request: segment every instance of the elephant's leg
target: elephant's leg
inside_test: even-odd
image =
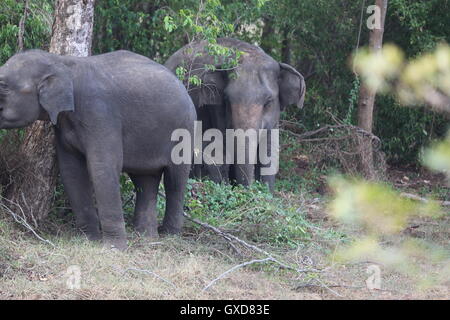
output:
[[[161,233],[177,234],[181,232],[182,226],[184,221],[183,212],[184,194],[189,172],[190,166],[182,164],[183,165],[175,165],[168,167],[164,170],[164,184],[166,196],[166,210],[162,225],[160,229]]]
[[[102,231],[104,244],[108,247],[114,247],[120,250],[125,250],[127,247],[125,224],[122,209],[122,203],[120,193],[120,175],[122,167],[122,154],[118,147],[103,149],[107,145],[103,145],[94,151],[88,152],[87,159],[89,174],[93,184],[100,223]],[[113,154],[112,150],[116,151]]]
[[[229,166],[226,162],[226,129],[227,125],[226,120],[226,108],[224,104],[220,104],[210,105],[208,107],[209,112],[210,124],[211,127],[217,129],[222,133],[223,139],[223,156],[221,164],[214,165],[210,165],[209,168],[212,173],[209,173],[214,177],[212,181],[219,182],[229,182]]]
[[[262,175],[260,174],[261,170],[261,168],[268,167],[271,165],[263,165],[259,163],[256,166],[255,170],[256,172],[257,180],[267,184],[271,193],[275,192],[274,191],[275,185],[275,179],[276,175]]]
[[[93,195],[94,195],[92,184],[89,177],[85,158],[80,154],[75,154],[67,152],[61,147],[59,142],[57,142],[57,155],[61,178],[66,192],[75,215],[77,228],[78,228],[84,233],[85,233],[89,240],[100,240],[101,238],[100,226],[96,208],[95,207]]]
[[[196,179],[201,179],[202,177],[202,167],[204,167],[200,164],[193,164],[191,169],[190,176],[191,178]]]
[[[212,181],[216,183],[221,183],[224,179],[223,175],[222,174],[221,165],[216,165],[212,164],[210,165],[205,165],[205,168],[206,174],[209,178]]]
[[[272,147],[272,130],[267,130],[267,139],[262,143],[267,143],[267,147],[264,147],[261,145],[258,146],[258,159],[257,164],[255,168],[255,178],[260,181],[267,184],[269,188],[270,192],[274,193],[275,183],[275,179],[278,168],[278,155],[273,153],[278,151],[278,145]],[[260,154],[261,148],[263,148],[262,153],[265,153],[265,163],[267,159],[271,159],[267,163],[263,164],[261,162]],[[276,159],[277,161],[273,161]]]
[[[134,227],[137,232],[145,236],[152,238],[158,238],[157,208],[156,210],[158,189],[161,178],[161,173],[154,176],[150,175],[134,175],[130,174],[130,177],[134,184],[136,189],[136,201],[134,217]]]

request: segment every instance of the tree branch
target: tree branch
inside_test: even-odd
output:
[[[24,41],[25,23],[27,18],[29,7],[29,0],[25,0],[25,4],[24,13],[20,20],[19,24],[18,41],[18,51],[20,52],[24,50]]]

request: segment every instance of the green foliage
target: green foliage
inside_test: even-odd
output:
[[[378,96],[377,100],[380,107],[376,116],[376,122],[381,124],[375,127],[375,133],[381,136],[385,135],[389,138],[384,140],[384,149],[389,152],[391,160],[408,160],[414,162],[418,160],[417,154],[421,147],[435,137],[444,135],[447,123],[442,116],[423,108],[416,110],[401,108],[399,103],[409,105],[422,105],[430,101],[430,95],[438,93],[450,96],[450,55],[450,48],[446,45],[439,45],[434,53],[427,53],[406,63],[403,52],[396,46],[388,44],[384,46],[380,54],[372,54],[366,50],[359,52],[354,59],[356,69],[360,72],[364,82],[370,89],[392,94],[389,96]],[[391,117],[394,113],[398,117]],[[395,96],[399,102],[394,101]]]
[[[219,0],[196,1],[190,0],[155,1],[150,5],[144,1],[134,0],[105,0],[96,5],[96,52],[104,52],[122,48],[132,50],[162,62],[176,50],[188,42],[197,39],[206,39],[213,44],[217,36],[230,36],[257,43],[277,60],[284,60],[283,51],[287,43],[289,50],[289,63],[308,76],[306,101],[304,110],[289,109],[288,113],[308,131],[332,122],[329,112],[348,123],[355,124],[358,83],[348,66],[349,56],[356,46],[359,31],[361,1],[349,1],[345,3],[325,0],[286,0],[272,1],[250,0],[243,1]],[[408,57],[430,50],[440,41],[449,39],[450,33],[449,0],[416,1],[412,0],[391,0],[389,6],[385,34],[385,42],[394,42],[404,49]],[[397,162],[416,162],[421,146],[437,136],[442,136],[445,125],[445,118],[420,109],[399,111],[396,103],[392,98],[377,99],[374,129],[383,142],[382,146],[389,160]],[[368,40],[368,31],[365,25],[366,15],[364,11],[360,45],[365,45]],[[199,79],[184,79],[192,84],[199,83]],[[185,72],[178,75],[183,79]]]
[[[387,96],[377,96],[377,101],[378,109],[374,120],[376,124],[374,131],[375,135],[385,137],[382,141],[383,151],[389,155],[389,159],[391,163],[401,164],[410,163],[417,163],[420,159],[420,153],[423,147],[427,145],[435,139],[444,135],[447,130],[448,124],[444,117],[426,108],[418,108],[412,109],[401,106],[393,97]],[[398,115],[393,118],[393,114]]]
[[[442,213],[437,203],[431,201],[417,202],[404,198],[392,189],[384,185],[365,181],[351,181],[341,178],[334,178],[330,183],[336,194],[328,209],[334,217],[346,223],[357,225],[363,228],[366,234],[337,254],[344,261],[366,259],[378,262],[419,279],[419,273],[428,283],[430,278],[429,269],[421,273],[419,260],[432,261],[438,265],[439,275],[435,280],[442,284],[448,278],[450,258],[447,251],[425,242],[406,237],[399,242],[386,246],[382,244],[388,236],[399,235],[406,229],[411,219],[418,216],[429,215],[435,218]],[[432,53],[424,54],[409,61],[404,61],[402,51],[393,46],[386,46],[378,53],[362,52],[355,57],[355,65],[361,75],[366,86],[374,91],[391,92],[404,104],[409,105],[420,103],[426,103],[445,112],[450,112],[450,81],[446,81],[450,75],[450,47],[441,45]],[[424,163],[435,170],[440,171],[450,176],[450,134],[446,139],[425,152]],[[445,102],[440,106],[440,100]]]
[[[320,186],[320,176],[326,174],[326,172],[316,164],[311,164],[308,155],[308,150],[305,150],[304,146],[298,143],[297,138],[290,135],[285,132],[281,132],[280,135],[281,148],[280,155],[279,170],[276,182],[276,190],[279,190],[283,192],[291,192],[299,194],[304,193],[314,193]],[[299,169],[299,162],[306,168]]]
[[[311,237],[311,223],[307,221],[297,201],[274,197],[269,191],[266,184],[256,183],[250,187],[236,186],[217,184],[211,181],[205,181],[189,180],[186,197],[185,210],[193,217],[223,230],[257,243],[265,243],[277,246],[290,246],[295,247],[302,241]],[[124,175],[121,178],[121,190],[125,220],[131,228],[134,214],[135,196],[134,186],[128,176]],[[165,199],[159,195],[157,205],[158,217],[161,222],[165,211]],[[186,228],[199,229],[198,225],[187,223]],[[160,189],[164,193],[163,185],[161,184]]]
[[[206,51],[210,56],[214,57],[214,64],[205,65],[203,69],[213,71],[217,70],[216,66],[220,66],[221,69],[231,69],[236,67],[242,54],[239,50],[222,46],[217,43],[217,38],[228,36],[232,34],[234,30],[234,25],[226,21],[226,19],[218,19],[226,11],[224,6],[220,0],[207,0],[199,2],[197,10],[186,9],[182,9],[178,12],[164,17],[164,29],[170,33],[176,30],[182,30],[187,38],[189,43],[196,41],[205,40],[207,41]],[[191,75],[190,65],[190,61],[185,61],[185,65],[177,68],[176,73],[179,79],[185,82],[188,89],[190,85],[197,86],[201,86],[203,80],[197,75]],[[203,54],[200,52],[195,54],[194,58]],[[186,73],[190,76],[186,80]]]
[[[338,219],[347,223],[357,224],[363,226],[369,234],[378,236],[397,233],[405,229],[409,218],[415,215],[435,215],[439,213],[439,207],[436,203],[418,204],[411,200],[400,197],[398,193],[386,185],[357,180],[353,181],[336,177],[330,180],[331,187],[333,188],[337,195],[330,205],[330,212]]]
[[[224,19],[219,19],[219,17],[225,10],[225,9],[220,0],[207,0],[198,2],[198,8],[194,8],[194,10],[187,8],[179,10],[178,14],[175,14],[174,17],[170,16],[166,16],[164,19],[164,24],[165,28],[169,33],[181,27],[187,36],[189,41],[206,39],[209,42],[214,43],[218,37],[225,36],[235,30],[233,24],[228,22]]]
[[[252,241],[270,243],[274,245],[291,245],[295,247],[301,241],[310,237],[309,230],[310,223],[306,221],[300,210],[294,203],[290,203],[273,196],[264,184],[256,183],[248,188],[241,186],[221,185],[208,181],[200,182],[190,181],[188,188],[187,207],[190,214],[195,218],[232,233],[236,234]]]
[[[183,38],[181,34],[169,35],[165,27],[171,24],[170,18],[165,18],[168,12],[177,6],[177,1],[162,1],[158,0],[153,2],[138,0],[103,0],[96,3],[95,10],[93,48],[93,52],[97,54],[122,49],[129,50],[150,57],[158,62],[163,63],[175,50],[183,45]]]
[[[51,32],[52,18],[52,10],[51,1],[47,0],[38,0],[34,1],[30,1],[27,19],[25,24],[24,41],[24,45],[25,49],[36,48],[40,48],[44,49],[48,47]],[[18,37],[19,31],[19,23],[24,11],[24,2],[13,0],[2,0],[0,3],[0,44],[0,64],[2,64],[10,57],[17,52]]]
[[[363,233],[351,243],[341,248],[334,253],[333,257],[342,262],[371,261],[412,277],[419,286],[426,286],[434,283],[441,284],[447,281],[450,270],[449,266],[450,258],[448,250],[432,243],[405,235],[403,231],[407,228],[412,218],[422,217],[426,216],[436,218],[443,214],[436,202],[416,202],[402,197],[394,190],[386,185],[356,180],[350,180],[335,176],[330,182],[336,194],[329,207],[329,211],[336,219],[347,224],[360,227]],[[435,264],[437,271],[420,269],[423,262]]]
[[[193,40],[206,39],[214,50],[215,39],[220,36],[230,36],[258,44],[276,59],[291,64],[307,76],[307,92],[304,110],[289,109],[288,113],[308,131],[331,122],[329,112],[348,123],[355,124],[358,83],[348,66],[349,56],[356,46],[359,30],[361,1],[340,2],[324,0],[247,0],[243,1],[223,0],[158,0],[154,1],[138,0],[104,0],[96,2],[95,15],[93,53],[99,53],[122,49],[130,50],[147,56],[162,63],[179,48]],[[384,37],[387,43],[392,42],[401,47],[408,58],[430,51],[441,41],[450,42],[450,0],[415,1],[411,0],[391,0],[389,6]],[[415,162],[422,145],[443,134],[446,121],[443,117],[419,109],[399,112],[393,99],[377,99],[374,130],[381,139],[389,160],[400,162]],[[53,0],[32,0],[30,4],[24,39],[26,48],[44,48],[48,46],[51,30]],[[1,0],[0,8],[0,64],[17,51],[17,39],[20,19],[23,15],[24,1]],[[368,40],[368,31],[365,25],[366,15],[364,11],[360,45],[365,45]],[[200,79],[184,79],[192,84],[200,84]],[[237,62],[236,58],[229,67]]]
[[[356,75],[354,80],[353,81],[353,86],[351,89],[348,101],[349,105],[347,113],[344,119],[343,120],[344,123],[350,125],[354,123],[356,121],[353,121],[353,117],[358,106],[359,93],[360,89],[360,81],[359,76]]]
[[[382,98],[377,97],[377,108],[374,127],[375,133],[383,140],[383,148],[391,162],[404,163],[418,163],[421,148],[437,137],[444,137],[448,120],[440,114],[431,112],[427,108],[401,109],[396,101],[392,98],[386,97]],[[442,0],[418,1],[412,0],[389,0],[384,39],[384,43],[394,43],[402,49],[408,59],[434,49],[438,43],[444,41],[450,43],[450,0]]]
[[[391,0],[389,3],[389,19],[386,27],[391,31],[385,34],[385,42],[394,42],[407,52],[407,56],[415,56],[420,53],[434,49],[437,43],[444,41],[450,42],[449,36],[448,25],[450,17],[450,1],[446,0],[432,0],[426,1],[404,0]]]
[[[450,131],[445,140],[434,144],[431,148],[427,149],[424,155],[423,160],[426,165],[432,169],[439,172],[445,172],[450,179]]]
[[[348,1],[344,3],[333,1],[306,1],[282,0],[267,3],[262,16],[264,20],[271,28],[266,28],[270,32],[260,40],[263,48],[276,58],[282,60],[283,37],[291,40],[289,44],[291,49],[290,63],[306,75],[311,74],[307,79],[307,92],[304,110],[288,112],[295,113],[295,118],[305,126],[305,130],[311,130],[332,122],[327,112],[330,112],[347,123],[355,124],[356,114],[355,104],[357,97],[356,83],[347,63],[349,56],[356,46],[358,36],[361,7],[361,1]],[[404,49],[408,58],[430,50],[443,40],[450,41],[450,0],[417,1],[411,0],[394,0],[389,2],[384,38],[386,42],[394,42]],[[422,109],[410,110],[402,110],[399,114],[396,102],[392,99],[377,99],[375,115],[374,132],[382,139],[382,147],[388,160],[398,162],[417,162],[419,153],[422,146],[437,136],[443,136],[446,120],[441,116]],[[360,46],[366,45],[368,41],[368,30],[364,24],[368,16],[364,13]]]

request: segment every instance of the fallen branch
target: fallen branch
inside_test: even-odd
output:
[[[368,286],[360,286],[344,285],[338,284],[328,285],[325,287],[321,281],[316,281],[320,284],[308,283],[303,283],[298,285],[293,289],[298,290],[305,288],[315,287],[328,289],[333,288],[355,289],[360,290],[366,290],[372,292],[399,292],[401,291],[390,289],[380,289],[374,288],[376,289],[370,289],[366,287]]]
[[[405,192],[401,193],[401,197],[402,196],[409,199],[426,203],[428,203],[433,200],[431,200],[427,199],[414,194],[408,193],[404,193]],[[442,206],[450,206],[450,201],[444,201],[434,200]]]
[[[183,210],[183,215],[190,221],[202,226],[205,228],[210,230],[219,235],[228,241],[230,245],[231,245],[235,248],[231,241],[234,241],[249,249],[253,250],[264,255],[271,261],[277,264],[281,267],[286,269],[293,270],[299,273],[312,272],[321,272],[320,270],[314,269],[301,269],[290,266],[274,258],[271,254],[264,250],[254,245],[250,244],[239,238],[231,234],[225,232],[216,227],[210,225],[204,222],[198,220],[192,217]],[[165,195],[160,192],[157,193],[164,198],[166,198]]]
[[[228,243],[238,255],[242,255],[240,251],[233,243],[233,239],[229,236],[232,236],[228,234],[215,227],[208,224],[200,221],[193,218],[185,212],[183,212],[183,215],[189,220],[197,224],[198,224],[207,229],[209,229],[216,233],[225,239]]]
[[[262,259],[258,259],[249,261],[235,266],[223,273],[216,278],[212,281],[205,287],[204,287],[202,291],[206,291],[207,290],[216,282],[224,277],[228,274],[234,271],[239,268],[253,264],[258,263],[262,263],[272,261],[272,262],[276,262],[273,258],[269,257],[268,258]]]
[[[341,129],[348,129],[356,131],[358,133],[371,137],[374,141],[380,142],[380,139],[374,134],[356,126],[348,124],[341,124],[341,123],[334,125],[326,125],[322,127],[312,131],[305,132],[301,134],[294,132],[298,130],[293,130],[295,127],[295,123],[284,120],[280,120],[281,124],[287,129],[281,129],[291,134],[299,139],[303,141],[303,140],[310,141],[310,140],[305,138],[317,135],[324,132],[336,130]]]
[[[25,216],[23,210],[20,205],[17,204],[8,199],[1,196],[0,197],[0,207],[2,208],[8,213],[12,216],[15,221],[23,226],[30,231],[40,240],[51,245],[54,249],[56,246],[51,241],[43,238],[36,232],[24,218],[16,214],[6,205],[1,202],[5,200],[19,208],[24,216]]]
[[[133,271],[145,273],[149,274],[160,280],[161,280],[166,283],[169,284],[175,288],[177,287],[173,284],[173,283],[166,279],[160,276],[154,272],[149,270],[133,268],[128,268],[124,270],[122,274],[124,275],[125,273],[129,271]]]
[[[299,269],[288,265],[274,258],[271,254],[264,250],[254,245],[250,244],[239,238],[235,236],[228,233],[224,232],[217,228],[208,224],[193,218],[185,212],[183,212],[184,216],[189,220],[206,228],[209,229],[230,241],[235,241],[245,247],[253,250],[259,253],[266,255],[272,261],[279,265],[283,268],[293,270],[299,273],[308,272],[321,272],[320,270],[314,269]]]

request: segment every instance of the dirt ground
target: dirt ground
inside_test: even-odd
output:
[[[307,208],[307,218],[314,223],[312,238],[293,249],[262,248],[284,263],[309,272],[293,271],[272,262],[256,263],[240,267],[242,263],[267,257],[238,246],[239,253],[221,237],[206,230],[196,233],[187,232],[181,237],[167,237],[155,242],[130,236],[131,245],[127,252],[116,252],[103,249],[100,245],[91,243],[81,237],[68,234],[63,230],[50,238],[52,245],[38,240],[27,231],[19,232],[8,223],[0,224],[0,299],[235,299],[313,300],[322,299],[450,299],[450,277],[424,287],[417,287],[417,280],[423,275],[408,276],[371,261],[363,261],[345,264],[337,261],[334,254],[344,243],[339,234],[345,234],[349,238],[358,235],[359,231],[340,224],[327,216],[325,198],[313,198],[303,203]],[[391,182],[403,190],[424,196],[429,191],[442,200],[449,200],[444,177],[410,171],[390,170]],[[412,221],[399,238],[407,237],[427,240],[449,251],[450,245],[450,217],[448,213],[437,219],[423,218]],[[450,266],[449,260],[443,262],[417,261],[426,274],[437,273]],[[381,289],[369,290],[365,282],[372,276],[368,272],[375,265],[380,271]],[[325,230],[335,232],[334,236],[327,238],[319,236]]]
[[[409,277],[401,273],[392,271],[382,265],[369,261],[363,261],[358,263],[342,264],[333,262],[333,255],[319,255],[319,260],[328,262],[320,282],[316,281],[308,282],[301,288],[301,292],[308,292],[316,295],[322,299],[450,299],[450,264],[448,260],[439,264],[435,264],[430,261],[419,261],[419,269],[424,272]],[[435,174],[426,170],[391,168],[387,171],[388,179],[395,188],[403,192],[418,195],[422,197],[431,197],[437,200],[444,201],[450,200],[450,189],[444,176],[440,174]],[[406,238],[425,240],[443,249],[450,254],[450,207],[443,207],[444,213],[441,218],[416,218],[410,221],[408,226],[397,239],[390,239],[389,241],[400,241]],[[330,228],[342,231],[351,236],[359,236],[359,230],[346,227],[330,219],[322,206],[311,206],[309,214],[310,219],[319,221],[322,228]],[[374,265],[380,267],[381,289],[369,290],[366,283],[369,277],[368,268]],[[442,283],[421,287],[418,283],[422,277],[442,272],[444,268],[448,277]],[[331,247],[337,248],[341,245],[336,242]]]

